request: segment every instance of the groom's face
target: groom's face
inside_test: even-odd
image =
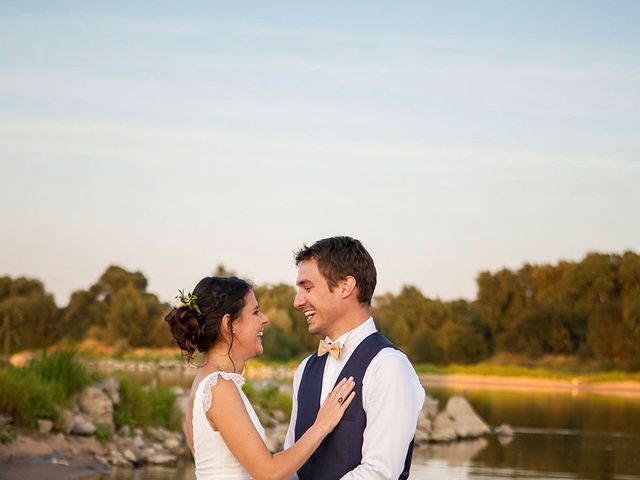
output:
[[[319,270],[315,258],[300,263],[298,267],[298,275],[296,280],[297,292],[294,302],[295,307],[302,310],[305,314],[309,333],[327,336],[333,339],[332,333],[337,327],[340,295],[337,288],[332,293],[326,280]]]

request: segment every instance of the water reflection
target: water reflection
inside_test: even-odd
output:
[[[500,390],[475,390],[466,392],[466,396],[477,411],[492,425],[507,423],[513,426],[515,434],[511,443],[502,446],[496,437],[488,437],[488,445],[470,460],[467,471],[462,478],[554,478],[609,479],[640,479],[640,400],[631,398],[608,396],[593,393],[573,395],[569,392],[512,392]],[[443,402],[451,395],[462,391],[454,389],[428,388],[430,394]],[[428,477],[421,467],[429,467],[433,460],[427,460],[415,473],[418,478],[448,478],[444,477]]]

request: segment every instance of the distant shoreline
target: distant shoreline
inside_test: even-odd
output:
[[[632,381],[621,381],[583,382],[577,377],[571,380],[544,378],[498,376],[484,375],[454,374],[441,375],[437,374],[419,374],[420,382],[428,389],[429,385],[438,386],[464,387],[471,389],[497,389],[527,391],[565,391],[579,393],[597,393],[620,396],[640,397],[640,382]]]

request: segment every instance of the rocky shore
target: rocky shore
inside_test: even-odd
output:
[[[120,400],[120,383],[114,378],[110,378],[83,389],[70,409],[59,411],[56,422],[40,419],[37,430],[14,429],[10,418],[0,417],[0,435],[11,440],[0,445],[0,460],[4,478],[76,478],[116,468],[135,468],[145,465],[176,465],[180,459],[190,461],[191,457],[183,434],[156,427],[142,429],[123,426],[116,430],[113,417],[114,407]],[[437,401],[427,397],[419,419],[415,441],[418,446],[457,442],[459,440],[477,439],[493,431],[476,413],[463,396],[450,397],[441,411]],[[265,427],[269,450],[281,451],[287,430],[289,413],[278,409],[267,411],[256,404],[256,409]],[[182,416],[187,407],[189,390],[175,387],[177,413]],[[265,379],[250,382],[253,389],[257,391],[274,385]],[[507,439],[511,435],[509,427],[504,426],[494,431]],[[289,385],[281,385],[278,390],[287,396],[291,394]],[[35,471],[46,472],[43,476]]]

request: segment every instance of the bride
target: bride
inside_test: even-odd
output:
[[[206,277],[197,284],[192,295],[180,295],[181,304],[171,310],[165,319],[176,342],[190,363],[196,351],[205,353],[204,363],[200,365],[193,382],[185,422],[186,438],[195,460],[196,478],[200,480],[226,479],[231,480],[253,478],[271,480],[287,478],[301,467],[338,423],[355,395],[353,378],[342,379],[336,386],[319,411],[312,427],[290,449],[271,455],[264,442],[266,436],[253,408],[241,388],[244,382],[241,373],[247,360],[262,353],[262,335],[268,319],[259,309],[255,296],[248,283],[235,277]]]

